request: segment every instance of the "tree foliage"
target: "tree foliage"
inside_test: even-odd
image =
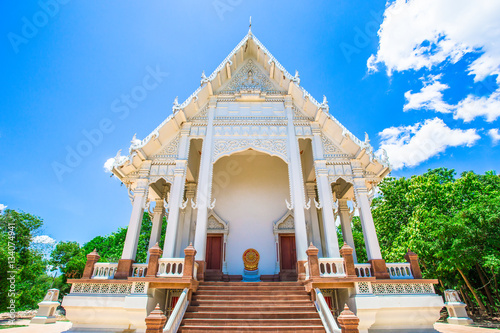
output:
[[[13,210],[6,210],[0,216],[0,311],[5,311],[9,305],[10,299],[15,299],[15,310],[18,311],[28,309],[36,308],[38,302],[42,300],[52,281],[50,277],[46,274],[47,262],[44,258],[41,246],[36,246],[33,242],[34,237],[39,234],[44,222],[39,217],[26,213]],[[9,278],[15,276],[15,281],[13,285],[15,289],[15,296],[10,298],[9,292],[12,290]]]
[[[373,215],[383,256],[389,262],[397,262],[404,261],[403,256],[409,248],[419,255],[424,277],[440,279],[440,289],[460,289],[464,294],[465,300],[471,303],[469,309],[477,305],[483,314],[486,310],[492,314],[500,303],[498,296],[497,277],[500,271],[500,179],[493,171],[482,175],[471,172],[464,172],[457,178],[454,170],[438,168],[421,175],[408,178],[388,178],[380,184],[381,195],[373,201]]]

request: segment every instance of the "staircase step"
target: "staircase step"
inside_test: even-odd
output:
[[[196,294],[197,296],[214,295],[244,296],[244,295],[267,296],[283,295],[285,294],[289,296],[308,296],[308,293],[304,290],[295,290],[279,291],[273,290],[265,291],[237,290],[211,290],[207,291],[203,290],[201,291],[197,291]]]
[[[186,325],[179,328],[178,332],[187,333],[219,332],[223,331],[234,332],[281,332],[286,333],[299,332],[322,333],[326,332],[322,325],[296,326],[291,327],[269,326],[237,326],[233,327],[229,326],[192,326]]]
[[[289,295],[285,294],[279,295],[224,295],[217,294],[219,295],[202,295],[194,294],[192,299],[197,301],[200,300],[250,300],[265,301],[263,300],[277,301],[306,300],[311,300],[307,294],[303,295]]]
[[[297,312],[311,312],[316,313],[316,309],[314,305],[310,304],[304,305],[271,305],[273,306],[266,305],[262,305],[259,301],[259,305],[255,306],[243,306],[236,307],[231,305],[229,306],[208,306],[204,305],[192,306],[191,305],[187,308],[187,312],[241,312],[242,310],[252,312],[258,311],[265,312],[288,312],[292,313]]]
[[[239,312],[221,312],[223,311],[215,312],[198,311],[194,312],[186,312],[184,318],[186,319],[190,318],[221,319],[231,320],[236,319],[300,319],[306,319],[311,318],[316,319],[318,318],[318,314],[314,312],[281,312],[275,311],[273,312],[269,311],[265,312],[261,311],[257,311],[249,312],[251,311]]]
[[[234,286],[243,287],[274,286],[276,287],[281,286],[298,286],[303,287],[303,284],[300,282],[203,282],[201,286]]]
[[[314,305],[301,282],[202,282],[199,286],[197,292],[193,294],[189,305],[179,328],[179,332],[219,332],[223,331],[238,332],[326,332]]]
[[[281,326],[285,327],[292,326],[320,325],[323,324],[318,316],[317,319],[311,319],[307,318],[303,319],[299,318],[289,319],[229,319],[231,320],[223,319],[199,318],[189,318],[183,319],[181,325],[187,325],[194,326],[198,325],[207,326]]]
[[[201,300],[193,300],[189,303],[193,306],[231,306],[237,309],[242,308],[249,306],[282,306],[286,305],[299,306],[307,306],[311,305],[311,300],[291,300],[287,301],[273,300],[237,300],[231,299],[227,300],[213,299],[203,299]]]

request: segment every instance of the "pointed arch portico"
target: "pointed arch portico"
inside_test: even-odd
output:
[[[295,239],[298,261],[305,260],[308,238],[324,249],[323,257],[339,258],[334,209],[337,204],[341,213],[344,202],[334,200],[331,183],[341,178],[353,184],[353,197],[359,203],[361,215],[371,258],[381,258],[377,243],[373,242],[374,229],[369,206],[371,184],[379,182],[389,171],[387,164],[374,157],[368,138],[363,142],[355,137],[330,114],[326,97],[320,104],[300,84],[298,73],[291,75],[250,32],[210,76],[202,75],[201,86],[181,104],[175,99],[172,114],[142,141],[134,138],[127,157],[117,154],[112,172],[125,182],[140,190],[133,194],[135,203],[130,222],[133,243],[137,223],[148,199],[141,189],[160,180],[169,184],[168,221],[163,253],[164,258],[182,256],[182,248],[193,240],[197,261],[204,262],[210,212],[220,204],[213,192],[218,175],[214,174],[214,166],[222,160],[250,151],[276,158],[285,163],[287,177],[286,192],[277,204],[286,209],[285,198],[293,214]],[[128,242],[122,257],[131,260],[135,250]],[[304,144],[299,143],[298,139],[306,139],[307,157],[301,157]],[[155,216],[161,214],[158,201]],[[228,220],[221,211],[221,218]]]

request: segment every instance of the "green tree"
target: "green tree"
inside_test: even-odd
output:
[[[388,178],[379,186],[382,194],[379,198],[374,199],[373,214],[384,258],[389,261],[402,261],[405,252],[410,248],[419,255],[424,277],[440,278],[441,289],[454,288],[468,291],[482,312],[493,312],[498,303],[498,287],[494,288],[498,274],[500,243],[500,178],[491,172],[481,176],[471,172],[464,172],[458,179],[453,169],[437,168],[419,176],[398,179]]]
[[[0,277],[0,310],[5,311],[11,298],[9,297],[8,292],[10,286],[7,277],[11,276],[10,271],[15,271],[16,310],[32,309],[36,307],[38,302],[42,300],[48,288],[50,287],[51,279],[46,273],[47,263],[43,256],[41,249],[34,246],[33,241],[34,237],[39,234],[44,222],[38,217],[24,212],[20,212],[13,210],[6,210],[0,216]],[[13,249],[13,254],[9,249]]]

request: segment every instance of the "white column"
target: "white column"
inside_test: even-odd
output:
[[[194,196],[196,185],[195,183],[189,183],[185,186],[187,205],[183,213],[184,217],[182,230],[181,228],[179,236],[180,249],[178,249],[180,255],[182,258],[184,253],[183,251],[189,244],[190,240],[190,236],[192,215],[193,210],[191,206],[191,200],[194,200]]]
[[[352,161],[351,164],[355,178],[354,179],[354,190],[357,202],[359,206],[359,213],[362,226],[368,260],[377,259],[382,259],[380,248],[371,212],[369,199],[368,198],[368,192],[364,178],[362,178],[362,171],[359,161]]]
[[[319,227],[318,212],[315,205],[314,201],[316,198],[315,183],[306,183],[306,187],[307,195],[311,203],[309,211],[310,215],[309,219],[311,224],[312,236],[311,242],[319,249],[319,256],[322,257],[323,255],[321,245],[321,237]]]
[[[197,209],[196,228],[195,233],[194,246],[197,252],[196,256],[196,260],[205,261],[206,244],[207,236],[207,229],[208,207],[210,204],[211,196],[212,170],[213,166],[212,161],[213,133],[213,123],[216,104],[216,98],[210,98],[208,110],[208,120],[206,136],[203,142],[197,191],[197,201],[196,199]]]
[[[162,225],[163,219],[164,214],[165,216],[165,211],[163,199],[157,199],[155,207],[153,210],[152,227],[149,244],[149,248],[153,247],[155,244],[160,242],[161,238]],[[149,251],[148,254],[149,257]]]
[[[339,258],[340,256],[335,220],[333,212],[333,199],[331,187],[328,178],[328,172],[323,155],[323,147],[321,137],[321,130],[316,126],[312,128],[313,134],[313,138],[312,142],[314,162],[316,171],[318,194],[320,202],[322,206],[321,213],[322,211],[323,232],[325,243],[326,253],[323,254],[330,258]]]
[[[174,181],[170,191],[169,200],[169,210],[165,240],[163,251],[163,258],[171,258],[175,256],[176,243],[179,224],[180,207],[182,203],[184,195],[184,187],[186,175],[187,162],[189,149],[189,141],[190,125],[186,122],[181,130],[181,134],[179,142],[178,157],[176,163],[176,167],[174,171]]]
[[[134,190],[133,205],[132,211],[128,227],[121,259],[130,259],[135,260],[144,210],[145,203],[148,193],[148,179],[151,161],[144,161],[139,172],[139,179]]]
[[[353,249],[353,254],[354,262],[357,263],[357,258],[354,241],[352,231],[351,222],[352,224],[351,214],[348,207],[347,203],[347,199],[339,199],[339,215],[341,224],[343,240]]]
[[[288,95],[285,99],[285,104],[288,121],[287,132],[288,130],[288,155],[289,161],[288,166],[290,183],[291,195],[293,204],[296,248],[297,260],[302,261],[307,260],[307,256],[306,251],[308,247],[307,240],[307,229],[306,227],[304,207],[305,203],[305,195],[300,156],[297,138],[295,132],[295,127],[293,121],[292,98]]]

